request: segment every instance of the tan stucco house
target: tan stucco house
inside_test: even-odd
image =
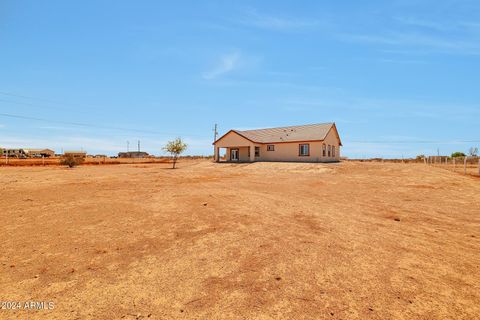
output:
[[[339,161],[340,157],[340,147],[342,144],[335,123],[323,123],[316,124],[252,130],[230,130],[214,142],[215,150],[214,159],[218,162],[222,161],[233,162],[276,161],[307,162],[330,162]],[[224,160],[220,157],[221,148],[226,151]]]

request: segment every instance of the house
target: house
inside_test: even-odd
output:
[[[218,139],[214,142],[215,150],[214,158],[217,163],[221,161],[221,155],[222,148],[225,152],[225,161],[230,162],[280,161],[299,162],[332,162],[339,161],[340,157],[340,147],[342,144],[335,123],[316,124],[251,130],[231,130]]]
[[[2,151],[2,155],[3,157],[16,158],[27,158],[27,155],[24,149],[19,148],[17,149],[3,149]]]
[[[31,158],[54,157],[55,153],[53,150],[47,149],[23,149],[26,155]]]
[[[55,151],[48,149],[35,149],[20,148],[16,149],[0,149],[1,154],[3,157],[7,156],[13,158],[33,158],[50,157],[55,155]]]
[[[136,151],[130,151],[128,152],[122,152],[118,153],[118,157],[121,158],[146,158],[151,156],[146,152]]]
[[[71,156],[75,158],[85,158],[87,156],[87,152],[85,151],[65,151],[64,154],[65,157],[70,156]]]

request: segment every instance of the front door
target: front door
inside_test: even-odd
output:
[[[230,156],[230,160],[233,161],[239,161],[239,149],[231,149],[230,152],[231,153]]]

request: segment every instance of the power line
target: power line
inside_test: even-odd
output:
[[[43,98],[34,97],[26,95],[19,94],[2,91],[0,91],[0,94],[9,96],[21,98],[26,99],[37,100],[55,104],[58,104],[75,106],[81,107],[79,105],[57,101],[52,100]]]
[[[30,106],[37,108],[44,109],[63,110],[69,110],[71,109],[62,108],[62,107],[44,106],[36,105],[31,103],[16,101],[7,100],[3,99],[0,99],[0,102],[3,102],[17,104],[23,105]]]
[[[85,123],[64,121],[52,120],[41,118],[20,115],[4,113],[0,113],[0,116],[25,120],[41,121],[43,122],[60,124],[76,126],[81,127],[95,128],[112,130],[123,131],[128,131],[133,132],[153,134],[160,135],[168,135],[177,136],[178,134],[148,130],[135,129],[129,128],[106,126],[97,125]],[[186,136],[199,137],[205,138],[204,136],[190,134]]]

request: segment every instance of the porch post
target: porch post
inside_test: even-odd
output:
[[[215,146],[214,151],[214,162],[219,162],[219,148]]]
[[[250,162],[255,162],[255,145],[251,145],[249,146],[250,150],[249,148],[250,152]]]

